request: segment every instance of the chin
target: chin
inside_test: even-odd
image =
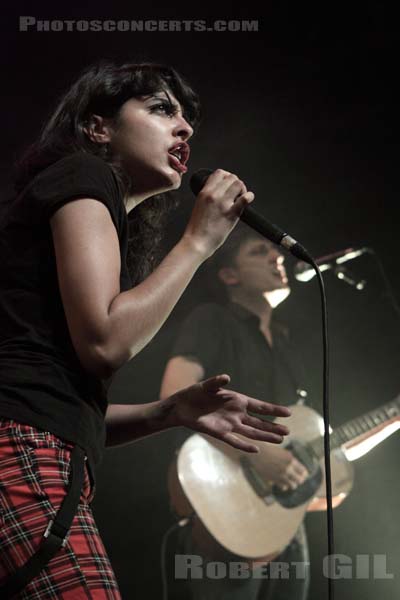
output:
[[[174,183],[171,189],[175,190],[180,188],[182,183],[182,179],[177,173],[178,177]]]
[[[174,170],[173,170],[163,174],[163,179],[162,184],[160,181],[160,189],[158,193],[161,193],[179,189],[182,183],[182,176]]]
[[[264,293],[264,296],[272,308],[276,307],[288,297],[290,293],[290,289],[287,285]]]
[[[180,174],[170,168],[155,168],[153,165],[153,168],[149,169],[142,168],[142,177],[140,181],[136,178],[134,178],[135,184],[135,191],[140,194],[145,194],[149,197],[175,190],[180,187],[182,182]]]

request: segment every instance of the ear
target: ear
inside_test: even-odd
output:
[[[239,284],[239,280],[235,269],[231,267],[222,267],[218,272],[218,276],[221,281],[227,286],[231,286]]]
[[[111,138],[111,128],[109,120],[101,116],[93,114],[89,120],[83,128],[84,131],[91,141],[95,143],[106,143],[110,142]]]

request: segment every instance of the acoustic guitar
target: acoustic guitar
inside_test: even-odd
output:
[[[281,446],[291,451],[306,467],[309,473],[308,479],[294,490],[283,491],[272,483],[264,480],[252,463],[252,455],[235,449],[209,436],[194,434],[185,441],[169,471],[169,488],[172,506],[180,518],[195,514],[193,534],[199,547],[212,558],[226,560],[228,555],[247,559],[253,565],[265,563],[278,556],[294,537],[307,511],[326,510],[323,446],[324,419],[314,410],[304,405],[292,405],[290,417],[275,420],[289,426],[290,432]],[[353,462],[400,428],[400,395],[392,401],[342,425],[330,433],[332,485],[332,500],[334,508],[343,501],[352,489],[354,478]],[[267,461],[272,444],[257,441],[260,451],[258,458]]]

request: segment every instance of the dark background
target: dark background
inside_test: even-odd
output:
[[[1,172],[2,202],[11,194],[12,164],[24,147],[33,140],[57,98],[85,65],[103,57],[131,60],[143,58],[174,64],[190,81],[202,98],[204,117],[202,127],[192,143],[191,173],[199,167],[224,168],[238,174],[256,194],[256,209],[301,240],[315,257],[348,247],[369,246],[378,254],[397,298],[400,288],[397,233],[399,217],[397,186],[398,138],[396,130],[398,61],[396,20],[382,3],[364,2],[361,9],[301,9],[282,3],[279,9],[220,10],[209,14],[204,7],[172,10],[103,4],[73,8],[19,3],[3,8],[1,30],[2,115]],[[161,598],[160,546],[163,533],[175,520],[168,507],[165,473],[180,434],[169,432],[126,447],[108,450],[100,469],[94,511],[124,598]],[[326,273],[330,323],[331,365],[331,420],[333,427],[384,403],[399,393],[399,322],[374,259],[368,255],[348,264],[353,277],[368,280],[362,293]],[[350,496],[335,512],[336,551],[353,557],[357,554],[387,554],[388,571],[399,574],[399,435],[394,435],[357,463],[355,486]],[[259,19],[259,33],[43,33],[18,31],[18,15],[32,15],[38,18],[191,19],[212,17]],[[118,374],[110,393],[110,401],[122,403],[156,400],[163,368],[181,318],[204,296],[201,278],[197,277],[156,339]],[[301,284],[292,279],[293,259],[286,259],[294,293],[277,312],[289,323],[306,367],[306,386],[312,406],[321,412],[321,351],[320,310],[316,283]],[[321,576],[321,557],[326,551],[325,513],[307,516],[312,566],[311,600],[326,597],[326,583]],[[338,581],[337,597],[389,600],[399,596],[400,586],[397,579]],[[170,223],[165,242],[166,250],[180,237],[193,203],[186,179],[180,193],[182,203]]]

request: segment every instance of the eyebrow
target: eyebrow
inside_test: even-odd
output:
[[[267,240],[256,240],[258,241],[254,241],[254,245],[250,246],[250,250],[252,250],[266,247],[268,250],[272,248],[273,244]]]
[[[181,106],[179,102],[171,99],[170,95],[169,94],[166,90],[161,90],[153,93],[148,96],[145,97],[145,100],[157,99],[158,100],[162,99],[163,101],[168,100],[169,103],[183,114],[183,111]]]

